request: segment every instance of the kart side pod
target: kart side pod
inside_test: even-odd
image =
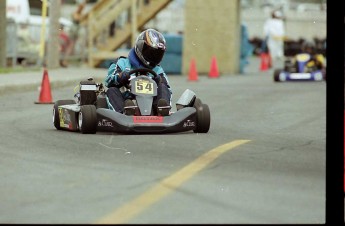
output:
[[[188,106],[192,106],[196,97],[195,93],[192,91],[188,89],[186,89],[182,94],[178,100],[177,99],[176,105],[176,109],[179,110],[183,108]]]

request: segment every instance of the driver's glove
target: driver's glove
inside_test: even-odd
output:
[[[130,79],[130,75],[127,71],[123,71],[119,74],[118,78],[119,82],[123,84],[124,84],[128,83],[129,77]]]

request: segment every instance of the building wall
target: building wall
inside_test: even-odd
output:
[[[233,74],[239,72],[239,55],[240,47],[238,43],[240,42],[240,0],[218,0],[214,1],[204,0],[185,0],[185,12],[184,16],[185,20],[183,43],[183,52],[182,73],[188,76],[191,60],[195,59],[197,70],[200,75],[209,73],[212,57],[215,56],[220,74]]]

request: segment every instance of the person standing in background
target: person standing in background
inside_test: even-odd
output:
[[[267,42],[268,52],[269,50],[273,66],[277,61],[278,60],[282,60],[284,56],[284,43],[285,31],[283,17],[283,13],[279,10],[274,10],[271,15],[271,19],[270,17],[264,24],[264,29],[263,27],[265,39]]]
[[[82,12],[85,7],[86,3],[86,0],[84,1],[76,1],[78,2],[78,6],[76,10],[72,14],[72,20],[73,24],[70,29],[69,32],[70,43],[68,49],[66,53],[67,56],[74,54],[76,42],[77,42],[80,28],[80,23],[82,16]],[[65,59],[65,61],[67,67],[67,62]]]
[[[70,39],[67,33],[65,32],[64,27],[61,23],[60,25],[59,35],[60,51],[60,66],[63,67],[67,67],[66,57],[66,53],[70,44]]]
[[[241,38],[240,57],[240,74],[245,74],[245,65],[246,67],[249,63],[248,59],[252,54],[254,49],[252,45],[249,40],[248,28],[247,27],[244,23],[241,23]]]

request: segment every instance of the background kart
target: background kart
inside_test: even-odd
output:
[[[81,81],[79,85],[78,101],[72,100],[59,100],[55,102],[53,109],[53,123],[56,129],[60,130],[79,131],[82,133],[95,133],[98,131],[105,131],[119,133],[165,133],[180,132],[192,130],[196,133],[208,133],[210,126],[210,112],[209,107],[196,97],[195,93],[189,89],[185,90],[176,103],[177,112],[172,112],[167,116],[158,116],[152,109],[153,98],[157,95],[157,84],[151,77],[147,76],[149,73],[156,77],[156,73],[149,69],[142,68],[130,71],[130,74],[135,76],[130,82],[129,90],[134,96],[134,100],[136,111],[135,115],[127,115],[108,109],[104,88],[102,83],[96,84],[92,78],[85,81]]]
[[[316,67],[308,67],[306,66],[307,62],[311,59],[311,55],[304,53],[300,54],[295,55],[295,61],[291,59],[291,58],[285,61],[284,69],[278,69],[274,70],[273,79],[275,82],[294,81],[321,81],[326,80],[326,76],[325,69],[319,69]]]

